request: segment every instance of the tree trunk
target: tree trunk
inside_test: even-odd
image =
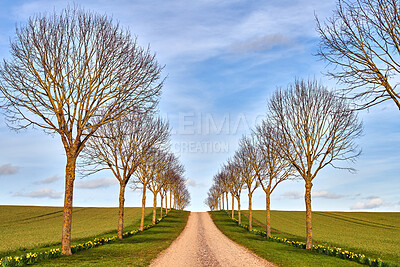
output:
[[[165,205],[166,210],[166,214],[168,214],[168,195],[166,191],[165,196],[165,203],[166,207]]]
[[[234,196],[235,195],[231,194],[232,202],[232,208],[231,206],[232,210],[232,219],[234,219]]]
[[[229,209],[228,206],[228,192],[226,192],[226,209],[227,213]]]
[[[270,220],[270,193],[267,193],[266,196],[266,228],[267,236],[270,237],[271,237],[271,233]]]
[[[161,199],[160,206],[161,207],[160,212],[160,218],[162,218],[163,214],[163,204],[164,198],[162,194],[160,194]]]
[[[238,221],[240,225],[241,223],[241,211],[240,207],[241,209],[240,202],[240,195],[238,199],[237,198],[238,202]]]
[[[157,193],[155,193],[153,192],[154,197],[153,200],[153,213],[152,222],[154,225],[156,218],[157,202]]]
[[[249,230],[252,230],[252,194],[250,193],[248,194],[249,198]]]
[[[165,200],[166,198],[165,203],[166,213],[167,215],[169,211],[168,210],[168,205],[167,192],[165,195]]]
[[[224,193],[222,193],[221,196],[222,206],[222,210],[225,210],[224,201]]]
[[[72,218],[73,196],[73,187],[74,183],[75,175],[76,156],[71,156],[67,155],[66,173],[65,178],[66,179],[65,184],[65,193],[64,202],[63,217],[62,238],[62,242],[61,253],[64,255],[72,255],[71,248],[71,228]]]
[[[306,181],[306,186],[305,184],[306,190],[305,194],[306,214],[306,249],[309,250],[312,248],[312,219],[311,200],[311,192],[312,184],[310,181]]]
[[[140,230],[143,231],[144,229],[144,221],[145,213],[146,197],[146,186],[148,185],[144,184],[143,186],[142,201],[142,206],[141,217]]]
[[[172,204],[171,206],[172,200],[172,190],[170,190],[170,211],[172,208]]]
[[[174,192],[173,199],[173,206],[175,210],[176,208],[176,196]]]
[[[120,239],[122,239],[123,230],[124,210],[124,201],[125,201],[124,197],[126,185],[125,182],[120,182],[120,186],[119,203],[119,213],[118,228],[117,237]]]

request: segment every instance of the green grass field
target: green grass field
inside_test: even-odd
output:
[[[0,257],[11,254],[16,255],[22,251],[45,246],[51,246],[59,244],[61,240],[62,220],[62,207],[16,206],[0,206]],[[116,231],[118,222],[118,208],[91,208],[77,207],[73,209],[72,239],[76,241]],[[124,225],[128,228],[134,229],[139,228],[141,208],[133,207],[129,207],[125,209],[125,221]],[[150,215],[153,208],[146,208],[146,215]]]
[[[188,219],[189,211],[172,210],[166,218],[154,227],[131,237],[109,244],[79,252],[70,256],[63,256],[58,258],[40,262],[36,265],[43,266],[148,266],[151,260],[157,257],[158,254],[169,246],[179,235],[184,228]],[[147,216],[146,224],[151,223],[151,216]]]
[[[316,244],[339,247],[357,253],[362,253],[371,258],[380,258],[387,262],[400,265],[400,213],[374,212],[313,212],[313,239]],[[297,211],[271,211],[271,226],[273,230],[272,235],[280,237],[285,237],[291,240],[300,241],[305,241],[305,212]],[[259,210],[253,212],[253,218],[264,226],[266,218],[265,211]],[[248,219],[243,215],[243,223],[248,224]],[[264,229],[254,222],[253,225],[260,230]],[[244,211],[245,215],[248,212]]]
[[[210,212],[214,222],[219,229],[228,237],[232,240],[246,247],[258,255],[279,266],[291,266],[295,267],[300,266],[309,266],[314,267],[324,266],[328,267],[347,266],[363,266],[360,264],[317,253],[275,242],[269,241],[262,237],[249,232],[246,230],[240,227],[234,222],[230,220],[224,211]]]

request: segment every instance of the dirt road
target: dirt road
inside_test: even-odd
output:
[[[150,266],[244,266],[248,267],[253,266],[275,266],[227,238],[214,224],[208,213],[204,212],[192,212],[189,217],[188,222],[184,230],[178,238],[173,242],[169,248],[162,253],[158,258],[154,260]]]

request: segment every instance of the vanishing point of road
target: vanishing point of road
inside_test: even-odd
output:
[[[177,239],[165,251],[161,253],[159,257],[152,262],[150,266],[239,266],[244,266],[248,267],[255,266],[274,266],[273,264],[259,257],[245,248],[232,241],[223,234],[215,225],[207,212],[191,212],[186,227]]]

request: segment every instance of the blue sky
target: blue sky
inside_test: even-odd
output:
[[[145,46],[150,44],[160,64],[165,65],[164,75],[168,76],[163,91],[160,107],[161,114],[169,119],[173,130],[171,148],[178,155],[185,166],[192,203],[188,208],[194,212],[208,209],[203,203],[214,175],[228,158],[234,154],[239,138],[250,130],[265,115],[267,99],[277,87],[284,87],[296,78],[316,78],[331,88],[338,88],[335,82],[324,76],[325,64],[314,56],[318,43],[318,37],[315,29],[314,12],[321,18],[328,16],[335,5],[335,1],[302,0],[272,1],[212,1],[79,1],[83,8],[112,16],[139,38],[138,42]],[[364,135],[358,142],[363,152],[354,166],[358,171],[355,175],[345,171],[326,168],[314,181],[312,206],[314,210],[373,211],[400,211],[400,113],[390,101],[358,114],[364,122]],[[30,129],[17,133],[9,130],[0,115],[0,205],[10,204],[25,205],[63,205],[65,156],[59,136],[45,134],[39,129]],[[16,1],[0,2],[0,58],[9,58],[9,38],[13,38],[16,24],[25,22],[28,17],[38,12],[58,10],[67,6],[70,1]],[[74,206],[118,206],[118,185],[110,173],[104,172],[84,179],[77,178],[74,195]],[[304,183],[300,181],[282,183],[272,195],[271,204],[272,209],[293,210],[304,210]],[[126,206],[140,206],[140,193],[129,191],[126,196]],[[264,209],[265,199],[262,189],[257,189],[254,198],[255,209]],[[243,197],[244,208],[247,202]]]

